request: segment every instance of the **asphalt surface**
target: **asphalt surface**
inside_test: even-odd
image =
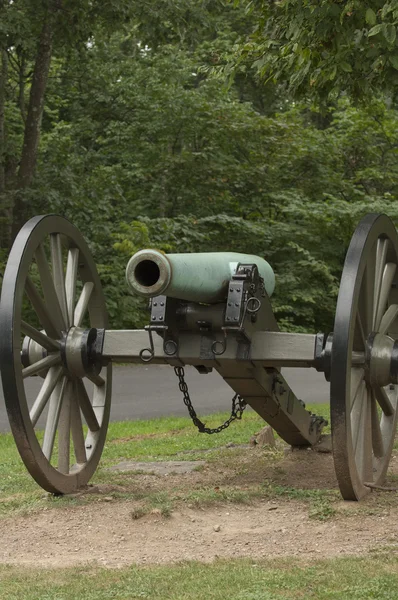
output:
[[[118,421],[140,419],[148,419],[164,416],[187,416],[187,410],[183,403],[182,396],[178,388],[178,382],[173,369],[168,366],[114,366],[111,416],[111,420]],[[230,410],[233,392],[216,372],[201,376],[193,367],[187,367],[185,371],[192,402],[198,415]],[[296,396],[307,403],[329,403],[329,384],[325,381],[324,376],[313,369],[300,369],[283,369],[282,373]],[[0,432],[9,431],[8,419],[4,403],[3,392],[0,383]],[[28,378],[26,385],[26,394],[33,399],[39,390],[42,378]],[[45,423],[38,422],[39,427]]]

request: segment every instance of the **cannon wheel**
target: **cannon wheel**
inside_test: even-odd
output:
[[[398,312],[398,305],[394,303],[395,290],[398,279],[398,237],[394,226],[390,219],[384,215],[371,214],[363,218],[353,235],[346,257],[338,298],[333,337],[331,361],[331,419],[333,451],[336,474],[343,498],[347,500],[358,500],[371,490],[366,484],[381,485],[385,478],[393,446],[397,419],[397,386],[389,385],[382,387],[372,382],[369,376],[369,343],[377,331],[398,338],[395,322]]]
[[[21,457],[31,475],[46,490],[53,493],[70,493],[85,485],[94,473],[99,461],[105,440],[109,418],[111,393],[111,364],[91,377],[93,384],[85,378],[71,374],[62,355],[62,345],[70,326],[107,328],[106,307],[99,277],[88,247],[78,230],[66,219],[53,215],[33,217],[20,231],[11,250],[3,280],[0,308],[0,362],[4,397],[12,431]],[[25,388],[25,380],[35,376],[41,384],[36,398],[30,398]],[[44,432],[36,426],[40,416],[45,425]]]

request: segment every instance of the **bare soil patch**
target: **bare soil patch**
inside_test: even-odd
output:
[[[361,503],[345,503],[336,499],[333,505],[337,512],[330,520],[320,521],[311,518],[308,502],[302,499],[304,490],[332,490],[337,488],[331,456],[307,451],[294,452],[270,461],[270,455],[256,448],[232,449],[215,462],[205,464],[199,471],[167,475],[123,474],[123,481],[112,485],[95,485],[73,500],[78,504],[54,508],[49,500],[49,506],[37,512],[0,520],[0,563],[53,567],[61,567],[94,563],[116,567],[132,564],[168,563],[184,560],[212,561],[216,558],[242,557],[265,558],[293,556],[324,558],[345,555],[363,555],[375,550],[397,551],[398,547],[398,494],[373,492]],[[287,496],[278,497],[267,492],[247,504],[219,503],[201,507],[182,499],[186,490],[220,490],[225,489],[248,490],[266,480],[271,485],[286,489]],[[155,492],[172,493],[178,497],[170,516],[166,519],[157,508],[139,519],[135,518],[138,494]],[[390,476],[393,480],[398,474],[397,459],[394,455]],[[123,493],[129,498],[119,498]]]

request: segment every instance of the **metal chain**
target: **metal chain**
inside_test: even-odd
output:
[[[200,433],[214,434],[219,433],[228,427],[233,421],[241,419],[247,403],[236,393],[232,400],[232,408],[230,417],[223,424],[218,427],[213,429],[206,427],[204,423],[198,418],[195,409],[193,408],[185,378],[184,367],[174,367],[175,373],[179,380],[179,388],[183,395],[183,400],[188,409],[189,414],[194,424],[198,429]]]

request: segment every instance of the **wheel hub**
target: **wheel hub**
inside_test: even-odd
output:
[[[23,366],[27,367],[35,363],[44,358],[48,355],[48,351],[42,346],[34,340],[27,336],[25,336],[23,340],[21,354],[21,361]]]
[[[366,369],[365,378],[373,386],[383,387],[398,382],[398,341],[394,341],[390,336],[378,333],[370,335],[367,343],[366,362],[365,360]]]
[[[71,327],[65,337],[61,344],[61,355],[62,361],[65,367],[71,375],[81,378],[88,376],[95,376],[99,374],[103,365],[102,360],[102,351],[103,347],[105,330],[93,328],[87,329],[76,327]]]

